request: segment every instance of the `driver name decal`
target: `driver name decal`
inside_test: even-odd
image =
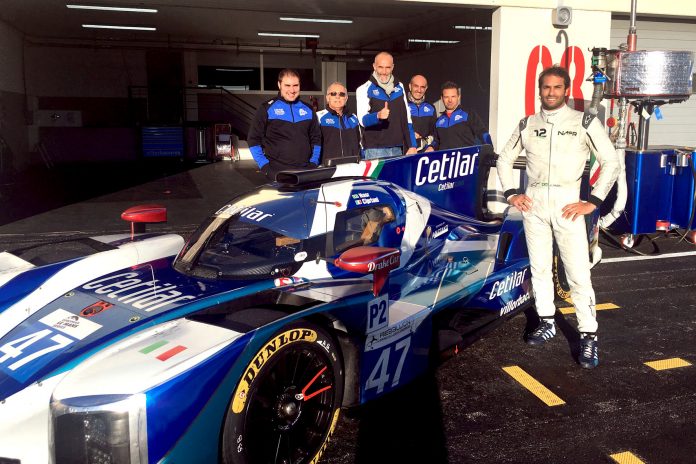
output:
[[[244,408],[251,384],[267,361],[280,349],[289,344],[300,341],[313,342],[317,340],[317,333],[309,329],[293,329],[280,334],[268,342],[255,356],[247,367],[241,379],[233,398],[232,407],[233,413],[241,413]]]
[[[176,290],[177,286],[169,283],[160,284],[158,279],[145,280],[137,278],[139,274],[135,272],[127,272],[100,279],[84,284],[82,288],[132,306],[149,312],[179,301],[186,301],[196,299],[191,295],[186,295]]]

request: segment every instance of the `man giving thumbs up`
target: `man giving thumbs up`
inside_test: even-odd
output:
[[[368,81],[356,90],[357,115],[363,130],[363,159],[371,159],[398,156],[405,154],[416,154],[416,141],[404,87],[392,74],[394,67],[392,55],[386,52],[381,52],[375,56],[373,67],[373,73]]]

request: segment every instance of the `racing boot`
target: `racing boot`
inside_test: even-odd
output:
[[[580,352],[578,358],[579,365],[586,369],[591,369],[597,367],[599,363],[597,337],[595,333],[582,333],[580,343]]]
[[[527,344],[532,345],[543,345],[547,341],[554,337],[556,333],[555,325],[553,319],[550,318],[546,319],[541,319],[539,324],[535,330],[527,334],[525,338]]]

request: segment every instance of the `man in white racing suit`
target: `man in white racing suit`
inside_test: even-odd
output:
[[[541,72],[538,82],[542,108],[540,112],[522,119],[500,154],[497,163],[498,172],[508,203],[522,211],[527,245],[530,259],[533,289],[540,325],[525,337],[528,344],[541,345],[555,335],[554,315],[555,311],[552,266],[554,237],[557,243],[566,272],[572,300],[575,305],[581,344],[578,361],[584,369],[598,366],[597,331],[595,296],[591,281],[587,230],[583,216],[595,211],[607,195],[618,174],[619,166],[617,154],[600,121],[587,112],[583,113],[569,108],[564,102],[571,82],[567,71],[559,67],[551,67]],[[580,188],[584,167],[592,151],[601,165],[600,175],[593,187],[589,201],[580,201]],[[525,193],[516,191],[513,176],[513,163],[522,150],[526,151],[528,184]]]

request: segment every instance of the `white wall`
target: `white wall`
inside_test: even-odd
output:
[[[696,95],[692,95],[690,99],[682,103],[664,105],[660,108],[664,119],[658,120],[653,116],[650,121],[649,140],[649,145],[673,145],[696,146]],[[637,44],[638,50],[689,50],[696,53],[696,25],[692,23],[636,21],[638,39]],[[629,24],[628,20],[613,20],[611,24],[611,48],[617,48],[622,43],[626,42]],[[631,113],[631,121],[637,121],[636,113]]]
[[[536,77],[543,68],[541,64],[534,66],[527,66],[530,60],[536,63],[532,53],[536,46],[546,47],[549,53],[550,64],[560,63],[565,49],[565,42],[563,38],[559,44],[556,40],[560,30],[553,27],[551,21],[552,9],[504,7],[495,11],[493,17],[493,35],[491,65],[491,95],[490,128],[495,147],[502,147],[521,118],[527,114],[531,114],[539,110],[538,93]],[[609,12],[573,10],[573,19],[571,24],[565,31],[568,36],[569,47],[576,47],[575,52],[582,53],[584,57],[577,56],[578,62],[582,62],[583,70],[577,69],[571,60],[569,71],[572,81],[579,83],[582,95],[588,104],[592,94],[592,84],[584,79],[590,74],[590,63],[591,53],[587,50],[596,47],[609,47],[611,17]],[[531,111],[525,107],[525,94],[532,92],[535,107]],[[527,72],[531,73],[532,83],[527,82]],[[577,98],[577,93],[570,96]]]

